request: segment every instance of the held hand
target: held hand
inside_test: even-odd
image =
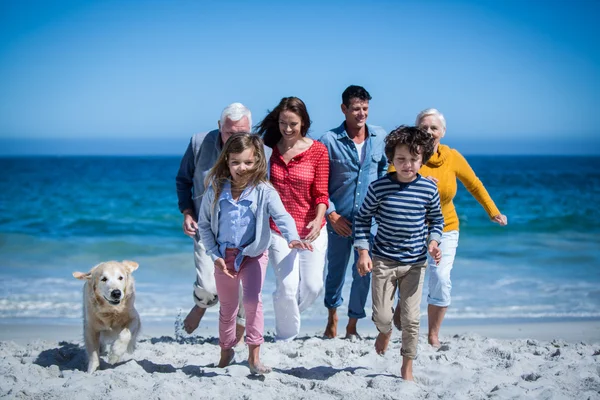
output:
[[[429,243],[428,250],[428,251],[430,255],[434,260],[436,264],[437,266],[441,260],[442,256],[442,252],[440,248],[439,249],[438,244],[439,243],[434,240],[433,240]]]
[[[184,233],[189,236],[193,238],[196,234],[198,227],[198,226],[196,221],[191,214],[187,213],[184,214],[183,229]]]
[[[332,211],[328,217],[332,227],[337,234],[343,237],[350,237],[352,234],[352,224],[345,218],[337,213],[338,212]]]
[[[311,230],[310,231],[306,237],[305,236],[304,240],[310,242],[316,240],[320,233],[321,227],[321,221],[317,221],[316,219],[312,221],[305,227]]]
[[[223,258],[219,258],[214,261],[214,268],[220,270],[226,275],[231,278],[235,278],[236,274],[235,272],[233,273],[228,269],[225,262]]]
[[[313,247],[311,243],[310,242],[297,240],[294,240],[290,242],[288,246],[292,249],[305,250],[313,251]]]
[[[357,263],[357,268],[360,275],[363,276],[372,271],[373,266],[372,265],[372,261],[367,251],[365,251],[360,253],[358,262]]]
[[[437,185],[439,181],[439,179],[435,177],[432,176],[429,176],[425,177],[425,178],[431,181]]]
[[[502,226],[506,226],[507,224],[507,218],[506,216],[502,214],[499,214],[491,218],[492,221]]]

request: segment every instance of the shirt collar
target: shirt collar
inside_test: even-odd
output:
[[[255,188],[248,186],[244,190],[237,201],[244,200],[251,202],[256,202],[256,190],[252,190]],[[222,190],[219,197],[219,201],[226,200],[230,202],[234,202],[231,192],[231,184],[228,180],[223,186]]]
[[[342,122],[340,126],[338,128],[338,139],[342,139],[345,137],[349,138],[349,137],[345,129],[345,122]],[[377,136],[376,131],[372,129],[370,129],[368,124],[366,124],[367,134],[366,138],[368,138],[372,136]]]

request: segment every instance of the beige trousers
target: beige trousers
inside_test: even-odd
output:
[[[401,356],[412,359],[416,358],[420,319],[420,308],[426,263],[412,264],[402,264],[398,262],[373,256],[372,283],[372,303],[373,311],[372,318],[379,332],[386,333],[390,332],[392,328],[394,298],[397,288],[400,287],[400,298],[402,333],[402,341]]]

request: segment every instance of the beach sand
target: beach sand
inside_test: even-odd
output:
[[[365,327],[363,340],[351,341],[340,338],[325,341],[317,330],[291,342],[273,342],[272,333],[266,334],[262,352],[263,363],[273,367],[273,372],[265,376],[251,376],[247,364],[247,346],[237,346],[234,364],[224,369],[215,368],[213,364],[218,358],[219,350],[215,326],[201,326],[196,335],[186,336],[169,324],[148,324],[144,329],[135,352],[116,365],[109,365],[104,357],[100,369],[91,375],[86,373],[86,359],[79,325],[0,324],[0,397],[20,399],[168,399],[183,398],[206,399],[420,399],[509,399],[529,398],[552,399],[600,399],[600,321],[564,322],[455,326],[443,327],[442,348],[436,350],[427,344],[423,328],[414,367],[415,383],[400,379],[400,333],[395,330],[390,347],[383,357],[374,352],[375,332]]]

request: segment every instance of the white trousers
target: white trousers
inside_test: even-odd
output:
[[[271,231],[271,245],[269,249],[269,259],[274,269],[276,280],[276,285],[273,296],[276,330],[276,340],[288,341],[293,339],[299,334],[301,322],[300,313],[308,308],[318,297],[323,288],[324,276],[323,276],[326,258],[328,237],[325,225],[316,240],[312,242],[314,251],[290,249],[286,240],[279,234]]]

